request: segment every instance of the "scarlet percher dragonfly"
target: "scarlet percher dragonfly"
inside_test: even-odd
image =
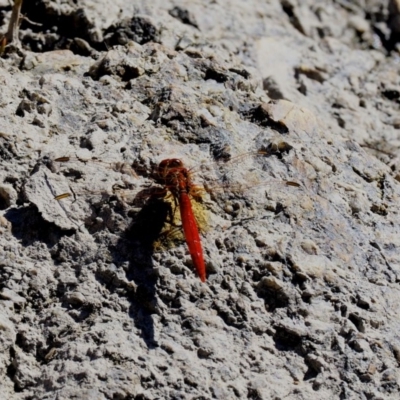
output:
[[[163,186],[163,190],[162,194],[164,195],[168,192],[172,195],[175,202],[179,207],[183,230],[186,242],[195,268],[199,277],[202,282],[206,282],[206,269],[203,252],[198,225],[193,210],[191,199],[195,194],[198,189],[193,183],[191,177],[191,170],[187,169],[181,160],[176,158],[162,160],[159,164],[155,176],[156,182]],[[60,200],[71,195],[68,192],[55,197],[56,200]],[[300,186],[297,182],[285,181],[286,186]],[[68,157],[55,158],[55,161],[62,162],[69,161]],[[258,155],[263,155],[265,152],[257,152]]]
[[[202,246],[196,219],[193,212],[191,201],[189,195],[195,186],[192,183],[188,169],[184,167],[183,162],[179,159],[166,159],[161,161],[158,167],[158,179],[170,192],[179,205],[183,229],[186,241],[193,263],[202,282],[206,282],[206,270]]]

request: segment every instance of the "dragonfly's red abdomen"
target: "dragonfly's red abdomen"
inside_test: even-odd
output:
[[[170,191],[179,205],[183,229],[185,237],[193,263],[202,282],[206,282],[206,270],[199,232],[196,219],[195,218],[189,194],[192,187],[189,171],[184,167],[183,162],[179,159],[166,159],[160,162],[158,169],[158,181],[162,184]]]

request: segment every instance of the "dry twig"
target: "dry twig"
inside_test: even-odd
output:
[[[8,44],[13,43],[17,46],[19,45],[19,30],[20,14],[23,0],[15,0],[14,3],[10,20],[7,32],[0,40],[0,54],[4,53],[5,48]]]

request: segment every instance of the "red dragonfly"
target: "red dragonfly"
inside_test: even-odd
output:
[[[187,169],[179,158],[163,159],[157,167],[154,178],[156,182],[162,186],[161,195],[165,196],[168,191],[174,199],[175,204],[179,206],[180,213],[184,235],[193,263],[199,277],[202,282],[206,282],[206,268],[199,230],[198,224],[195,217],[192,206],[191,197],[195,197],[199,189],[193,182],[191,177],[192,173],[192,169]],[[254,156],[254,152],[241,155],[233,158],[236,161],[250,155]],[[56,200],[60,200],[71,195],[68,192],[55,197]],[[287,186],[300,186],[298,183],[289,181],[282,182]],[[60,162],[70,161],[70,157],[63,157],[53,160]],[[269,153],[260,151],[256,153],[259,156],[263,156]],[[248,187],[257,186],[254,182]],[[160,196],[160,191],[158,191],[156,196]]]
[[[158,177],[159,183],[165,186],[173,196],[179,206],[183,229],[187,245],[195,268],[199,277],[202,282],[206,282],[206,270],[202,246],[197,223],[193,210],[189,195],[193,190],[194,186],[191,179],[188,169],[184,167],[183,162],[179,159],[166,159],[161,161],[158,167]]]

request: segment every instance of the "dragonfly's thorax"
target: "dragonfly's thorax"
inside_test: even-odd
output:
[[[179,159],[166,159],[161,161],[158,167],[158,175],[157,179],[159,183],[165,186],[175,197],[184,192],[189,193],[191,188],[192,184],[189,171],[183,165],[182,161]]]

